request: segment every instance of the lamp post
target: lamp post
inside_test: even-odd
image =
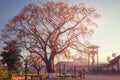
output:
[[[95,57],[96,54],[97,58],[97,72],[98,70],[98,65],[99,61],[98,56],[98,50],[99,46],[95,45],[91,45],[87,47],[88,53],[87,52],[88,56],[88,70],[90,70],[90,55],[92,58],[92,67],[94,65],[95,61],[94,57]]]
[[[28,67],[27,68],[28,63],[28,59],[26,57],[25,62],[25,80],[27,80],[27,79]]]

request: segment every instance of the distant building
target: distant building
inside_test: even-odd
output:
[[[111,68],[119,72],[120,70],[120,55],[118,56],[109,62],[111,64],[109,66],[113,67]]]
[[[91,65],[88,66],[88,63],[86,64],[81,63],[83,64],[79,63],[81,62],[75,61],[61,61],[56,64],[56,72],[60,72],[73,73],[74,72],[74,68],[76,68],[76,71],[78,71],[83,68],[87,71],[97,71],[105,73],[120,73],[120,55],[119,55],[110,61],[108,62],[110,63],[103,63],[99,62],[98,66],[97,64]],[[88,70],[89,69],[91,70]]]
[[[110,62],[99,67],[100,71],[102,71],[110,73],[110,72],[115,73],[120,73],[120,55],[119,55],[113,59],[110,61],[108,61]]]
[[[77,72],[81,69],[83,68],[87,70],[87,66],[88,68],[87,64],[81,64],[80,62],[74,61],[61,61],[57,63],[56,66],[56,72],[59,73],[59,72],[64,73],[73,73],[76,69],[76,73]]]

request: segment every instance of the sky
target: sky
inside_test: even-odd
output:
[[[3,28],[5,25],[7,23],[15,16],[26,6],[31,3],[45,2],[48,1],[62,1],[69,4],[76,4],[81,3],[81,2],[85,4],[86,6],[95,8],[97,11],[101,16],[101,18],[96,20],[97,25],[98,23],[98,28],[95,29],[95,32],[90,41],[91,43],[92,44],[100,46],[99,51],[99,61],[102,62],[106,62],[106,57],[111,57],[112,53],[116,53],[118,56],[120,53],[120,35],[119,37],[120,33],[120,0],[0,0],[0,30],[3,29]]]

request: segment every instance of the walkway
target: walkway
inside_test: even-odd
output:
[[[120,75],[105,75],[101,74],[103,75],[86,75],[85,79],[79,79],[81,78],[73,79],[69,79],[71,78],[65,80],[120,80]]]
[[[50,79],[53,80],[120,80],[120,74],[118,75],[106,75],[103,74],[99,75],[86,75],[85,79],[76,78],[78,79],[73,78],[61,79]],[[44,79],[47,80],[51,80],[49,79]]]
[[[82,79],[85,80],[120,80],[120,75],[88,75],[87,74],[86,79]]]
[[[85,79],[76,78],[78,79],[73,78],[61,79],[42,79],[45,80],[120,80],[120,74],[118,75],[106,75],[103,74],[99,75],[86,75]],[[25,79],[15,78],[12,80],[23,80]],[[31,80],[29,77],[28,80]],[[37,80],[36,78],[35,80]]]

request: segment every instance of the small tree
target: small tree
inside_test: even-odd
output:
[[[46,69],[46,68],[45,64],[39,56],[40,55],[37,55],[33,53],[32,53],[28,56],[29,64],[30,65],[35,68],[35,71],[36,69],[38,76],[42,68]]]
[[[1,62],[4,64],[7,64],[8,76],[10,80],[12,77],[12,71],[17,71],[21,65],[22,64],[21,59],[22,57],[20,53],[20,50],[17,45],[16,41],[12,40],[14,41],[6,42],[4,42],[8,45],[2,49],[4,49],[4,50],[0,55],[2,58]]]
[[[112,58],[108,57],[105,59],[109,62],[111,59]]]
[[[83,56],[75,55],[74,57],[73,55],[73,60],[79,62],[81,64],[87,64],[88,62],[87,58],[85,56],[87,55]]]
[[[89,37],[93,34],[94,30],[94,29],[97,25],[96,24],[93,20],[94,18],[98,18],[99,16],[94,8],[89,8],[82,4],[71,6],[62,2],[46,2],[48,3],[38,6],[40,5],[35,4],[31,4],[27,6],[16,16],[7,24],[5,29],[3,30],[2,37],[5,38],[14,38],[23,45],[24,45],[25,48],[32,53],[37,53],[46,65],[47,71],[49,73],[53,73],[55,72],[54,59],[57,54],[64,54],[71,49],[75,49],[80,51],[84,50],[85,44],[86,46],[85,42],[87,42]]]
[[[115,58],[116,57],[116,53],[112,53],[112,57]]]

